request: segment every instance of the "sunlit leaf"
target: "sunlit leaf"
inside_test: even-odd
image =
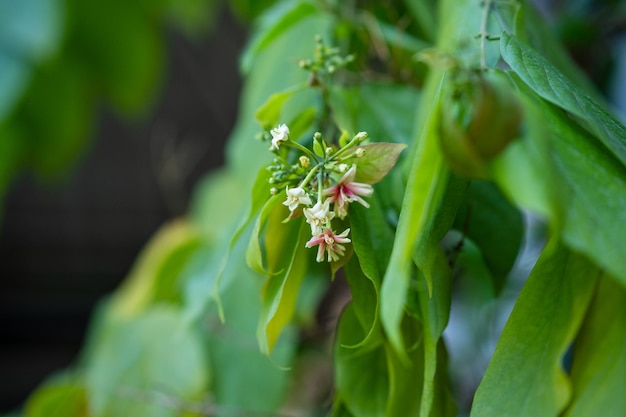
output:
[[[567,404],[571,395],[569,383],[562,367],[562,359],[575,336],[592,297],[597,280],[601,274],[600,270],[584,257],[562,246],[552,245],[546,249],[533,270],[518,299],[501,336],[490,364],[476,394],[472,408],[472,416],[488,417],[493,416],[559,416]]]
[[[573,359],[571,375],[573,393],[572,402],[564,416],[569,417],[581,417],[593,415],[600,415],[608,417],[622,417],[626,411],[626,398],[624,394],[624,378],[626,371],[626,290],[608,277],[601,280],[573,349]]]
[[[349,165],[353,164],[357,166],[355,181],[370,184],[374,184],[382,180],[395,165],[400,154],[407,146],[403,144],[383,143],[374,143],[372,144],[359,146],[354,148],[355,153],[358,149],[362,149],[365,153],[362,157],[346,159],[344,162]]]
[[[586,129],[597,136],[601,141],[622,163],[626,165],[626,129],[621,122],[588,94],[556,69],[551,63],[530,47],[519,40],[515,36],[503,33],[500,44],[503,58],[530,88],[543,98],[560,107],[578,118]]]

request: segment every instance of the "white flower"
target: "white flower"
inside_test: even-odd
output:
[[[274,148],[279,149],[280,143],[288,140],[288,136],[290,132],[288,127],[284,124],[280,124],[279,126],[271,130],[270,132],[272,136],[272,140],[271,141]]]
[[[310,198],[304,189],[300,187],[297,187],[290,189],[287,185],[286,190],[287,199],[283,203],[283,205],[288,206],[290,211],[294,211],[298,206],[299,204],[308,205],[312,203]]]
[[[330,211],[329,206],[330,202],[327,200],[324,202],[319,201],[311,208],[304,209],[304,214],[307,220],[306,221],[310,224],[311,228],[312,235],[318,235],[322,233],[323,227],[327,225],[335,216],[334,212]]]

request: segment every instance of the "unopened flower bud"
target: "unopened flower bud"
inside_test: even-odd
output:
[[[344,173],[349,169],[349,166],[347,164],[341,163],[343,164],[339,164],[337,168],[338,168],[339,172]]]
[[[303,168],[307,168],[310,167],[310,159],[307,157],[303,155],[304,156],[300,156],[299,160],[300,164]]]
[[[355,151],[355,156],[358,158],[360,158],[364,156],[366,152],[365,149],[361,148],[357,148]]]
[[[360,142],[362,142],[366,140],[368,136],[367,132],[365,132],[364,131],[356,134],[355,138]]]
[[[272,195],[276,195],[278,193],[278,189],[276,187],[272,187],[270,190],[270,194]]]
[[[334,154],[334,149],[330,147],[327,147],[325,151],[327,156],[330,156],[333,152]]]
[[[313,136],[314,140],[319,141],[322,139],[322,136],[320,132],[315,132]]]
[[[270,184],[274,184],[275,183],[275,179],[272,177],[271,176],[268,180],[269,185]]]

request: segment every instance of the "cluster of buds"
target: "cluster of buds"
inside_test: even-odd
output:
[[[317,35],[315,39],[316,45],[313,59],[302,60],[299,62],[299,66],[304,69],[311,72],[312,76],[311,84],[318,82],[320,77],[322,78],[334,74],[337,70],[345,67],[354,60],[354,56],[350,55],[342,56],[338,48],[329,46],[324,43],[321,36]]]
[[[306,243],[307,248],[318,246],[316,261],[321,262],[325,259],[329,262],[336,262],[345,254],[345,244],[351,241],[349,237],[350,229],[337,233],[332,224],[334,219],[344,219],[347,215],[350,204],[356,202],[366,207],[370,207],[363,197],[369,197],[374,193],[371,184],[355,181],[358,166],[353,162],[366,155],[365,147],[360,146],[367,138],[367,133],[361,131],[350,140],[344,139],[340,140],[341,148],[329,145],[319,132],[314,134],[312,150],[289,138],[290,131],[286,125],[282,124],[270,131],[272,137],[270,149],[276,156],[272,164],[268,167],[272,174],[269,181],[272,185],[271,193],[276,194],[284,190],[286,198],[283,203],[290,211],[287,221],[303,215],[310,227],[312,237]],[[288,162],[286,148],[294,149],[300,153],[292,164]]]

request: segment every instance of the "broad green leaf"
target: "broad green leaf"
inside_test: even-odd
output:
[[[284,214],[284,207],[280,204],[284,197],[283,192],[272,197],[266,201],[256,219],[246,254],[246,262],[251,269],[262,274],[266,274],[267,271],[264,265],[263,254],[261,239],[261,233],[269,217],[274,210]],[[284,217],[287,217],[286,212]]]
[[[222,259],[216,270],[211,270],[210,274],[214,276],[210,297],[217,303],[220,316],[223,320],[223,308],[219,295],[223,285],[229,286],[229,282],[223,283],[222,278],[232,252],[236,244],[250,225],[269,198],[268,181],[270,174],[267,169],[261,168],[253,185],[248,213],[235,229],[234,216],[239,212],[238,208],[243,205],[243,199],[239,193],[232,193],[233,189],[240,188],[237,177],[228,171],[221,171],[206,178],[196,192],[192,207],[192,211],[195,222],[218,246],[221,239],[229,239],[229,243],[223,254],[218,249],[214,250],[222,255]],[[223,199],[226,194],[229,198]]]
[[[606,417],[618,417],[626,414],[626,398],[624,394],[624,379],[626,372],[626,290],[610,278],[606,277],[601,280],[573,349],[573,360],[571,374],[573,389],[572,402],[564,416],[569,417],[579,417],[595,415]]]
[[[354,152],[361,148],[366,153],[361,157],[347,159],[343,162],[349,165],[355,164],[357,168],[355,177],[355,181],[370,184],[375,184],[383,179],[395,165],[400,154],[407,146],[403,144],[383,143],[373,143],[373,144],[358,146],[354,148]]]
[[[334,347],[335,373],[335,378],[337,389],[337,395],[345,406],[354,417],[386,417],[389,389],[389,378],[386,354],[382,344],[373,349],[354,349],[345,346],[354,346],[365,338],[366,330],[362,328],[352,306],[348,305],[344,310],[340,320]]]
[[[626,169],[586,131],[570,120],[563,112],[551,105],[538,100],[539,110],[550,134],[549,155],[552,165],[551,169],[544,172],[544,181],[554,183],[555,191],[552,198],[557,198],[559,210],[552,220],[561,231],[563,240],[571,247],[587,255],[621,281],[626,284],[626,253],[621,242],[626,232]]]
[[[480,249],[487,265],[492,273],[496,290],[502,289],[506,275],[512,267],[517,257],[520,247],[523,234],[523,223],[520,211],[509,203],[498,189],[490,182],[474,181],[470,183],[466,198],[459,210],[458,215],[455,220],[454,227],[473,241]]]
[[[529,46],[520,41],[517,37],[504,33],[501,39],[501,52],[504,59],[514,72],[536,93],[543,98],[560,107],[578,118],[584,127],[599,138],[602,143],[624,164],[626,164],[626,129],[620,121],[582,89],[560,72],[547,60]]]
[[[539,215],[548,221],[556,224],[560,223],[560,203],[557,197],[561,191],[560,186],[555,179],[555,168],[550,155],[550,144],[552,139],[546,127],[545,113],[537,104],[538,97],[534,94],[513,74],[512,78],[516,86],[521,89],[518,95],[524,108],[525,122],[523,133],[518,140],[512,142],[490,165],[490,172],[492,177],[507,197],[518,205]]]
[[[228,265],[224,272],[223,281],[233,283],[222,287],[220,296],[223,304],[225,321],[219,319],[216,305],[211,305],[196,321],[207,344],[207,355],[210,359],[212,380],[211,393],[214,403],[224,406],[272,414],[276,412],[288,394],[293,373],[281,369],[278,365],[288,367],[292,364],[298,340],[297,333],[288,328],[284,331],[273,350],[271,359],[260,351],[256,333],[258,329],[262,305],[261,295],[263,291],[264,282],[258,275],[250,270],[242,259],[245,252],[245,243],[240,241],[234,248]],[[321,275],[313,278],[322,279]]]
[[[24,417],[82,417],[87,415],[87,406],[86,391],[84,385],[76,378],[63,377],[45,383],[29,396],[24,408]]]
[[[157,403],[143,401],[141,394],[158,392],[181,400],[198,400],[207,390],[210,377],[209,370],[197,330],[185,323],[183,316],[178,310],[164,305],[152,307],[129,319],[109,314],[104,320],[95,338],[90,355],[86,359],[85,373],[90,414],[106,417],[113,417],[121,415],[146,416],[174,416],[179,414],[177,410],[167,409]]]
[[[369,137],[375,142],[411,143],[413,136],[415,109],[418,105],[419,91],[405,85],[382,83],[366,83],[361,85],[348,87],[333,85],[330,91],[330,103],[333,110],[333,116],[337,124],[350,133],[354,134],[360,131],[367,131]]]
[[[277,341],[283,329],[291,320],[295,311],[300,285],[306,274],[309,253],[304,244],[309,228],[307,224],[300,219],[292,221],[286,224],[282,223],[283,215],[282,210],[273,212],[268,221],[265,246],[267,259],[268,279],[264,287],[262,295],[263,300],[257,335],[262,352],[269,355]]]
[[[114,297],[111,308],[119,317],[131,317],[141,312],[151,304],[161,301],[179,303],[182,298],[183,289],[181,283],[182,271],[193,253],[197,250],[200,244],[199,237],[185,220],[176,220],[163,226],[151,240],[145,249],[141,253],[128,276]]]
[[[283,107],[288,100],[296,93],[306,87],[306,85],[298,85],[284,91],[272,94],[264,104],[259,108],[255,114],[255,118],[261,125],[263,129],[268,130],[278,125]]]
[[[471,415],[483,417],[508,415],[514,417],[559,416],[568,403],[571,395],[569,383],[562,367],[562,359],[576,334],[593,295],[595,286],[601,271],[583,256],[557,244],[551,245],[546,249],[535,266],[518,299],[501,336],[490,364],[475,396]]]
[[[282,34],[261,51],[255,59],[254,70],[248,76],[243,90],[237,124],[228,142],[227,151],[227,161],[229,169],[240,178],[243,189],[249,189],[252,185],[255,173],[264,165],[269,164],[273,155],[267,151],[268,146],[266,142],[252,140],[258,132],[258,125],[254,120],[254,114],[270,95],[306,81],[308,74],[297,65],[297,59],[310,57],[315,46],[313,39],[316,34],[326,35],[331,23],[331,15],[319,11],[300,21]],[[287,121],[293,120],[318,100],[317,91],[308,89],[293,97],[283,111],[282,117]],[[310,39],[310,43],[302,40]]]
[[[303,19],[314,14],[318,11],[315,5],[309,2],[301,0],[288,0],[279,2],[274,6],[265,12],[259,21],[259,25],[249,45],[244,52],[241,59],[241,68],[244,73],[249,73],[253,68],[257,55],[270,45],[276,39],[285,33],[288,29],[297,24]]]

